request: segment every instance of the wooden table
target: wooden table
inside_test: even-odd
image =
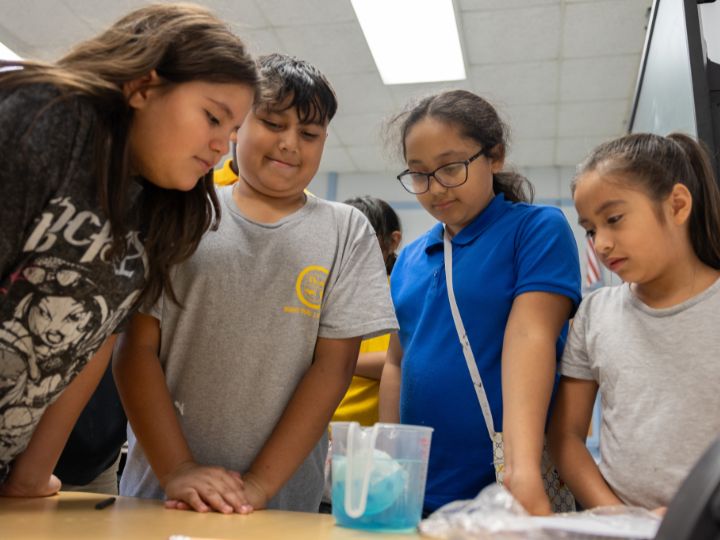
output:
[[[331,515],[269,510],[259,511],[249,515],[224,515],[216,513],[201,513],[163,509],[162,502],[124,497],[118,497],[114,504],[101,510],[95,510],[94,505],[108,496],[88,493],[62,492],[58,495],[47,498],[28,499],[0,498],[0,539],[45,540],[84,539],[103,540],[108,539],[167,540],[172,534],[204,539],[319,540],[419,540],[420,534],[373,533],[337,527]]]

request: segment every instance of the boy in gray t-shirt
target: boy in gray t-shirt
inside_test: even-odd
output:
[[[182,308],[166,296],[149,312],[135,317],[118,351],[116,379],[130,420],[128,461],[121,482],[121,495],[160,498],[165,492],[170,507],[243,513],[266,507],[316,512],[322,495],[327,423],[350,382],[361,339],[398,329],[374,232],[359,210],[306,195],[304,190],[318,169],[329,121],[336,110],[335,96],[325,78],[311,65],[290,57],[273,55],[260,59],[270,99],[257,104],[238,131],[235,162],[239,171],[239,181],[218,191],[224,216],[217,231],[206,235],[194,257],[173,271],[173,288]]]

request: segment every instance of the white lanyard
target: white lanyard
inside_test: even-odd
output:
[[[446,228],[444,231],[444,263],[448,297],[452,314],[459,339],[466,362],[491,440],[495,440],[495,433],[491,410],[470,344],[459,311],[455,298],[453,287],[452,270],[452,244]]]

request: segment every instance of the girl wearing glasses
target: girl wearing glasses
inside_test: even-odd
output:
[[[492,105],[470,92],[458,90],[427,97],[394,119],[392,124],[399,127],[401,152],[409,168],[397,177],[405,189],[415,195],[422,206],[440,222],[401,252],[391,277],[391,290],[401,330],[392,337],[382,377],[380,395],[380,420],[430,426],[434,428],[425,499],[426,513],[454,500],[473,498],[485,486],[496,481],[496,475],[531,514],[548,514],[551,510],[541,474],[541,457],[547,413],[570,317],[580,301],[580,276],[576,242],[560,209],[530,205],[532,187],[524,177],[503,171],[507,130]],[[448,290],[454,293],[455,315]]]

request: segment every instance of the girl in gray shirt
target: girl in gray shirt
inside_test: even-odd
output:
[[[704,148],[686,135],[634,134],[600,145],[580,167],[572,190],[581,225],[585,228],[602,263],[626,282],[619,286],[603,288],[589,295],[580,306],[571,329],[561,365],[562,376],[549,431],[551,450],[561,475],[584,508],[618,504],[636,505],[651,509],[667,506],[681,483],[699,457],[720,432],[720,394],[717,390],[720,379],[720,336],[717,332],[720,314],[720,194]],[[600,462],[597,466],[584,444],[597,391],[601,394]]]

